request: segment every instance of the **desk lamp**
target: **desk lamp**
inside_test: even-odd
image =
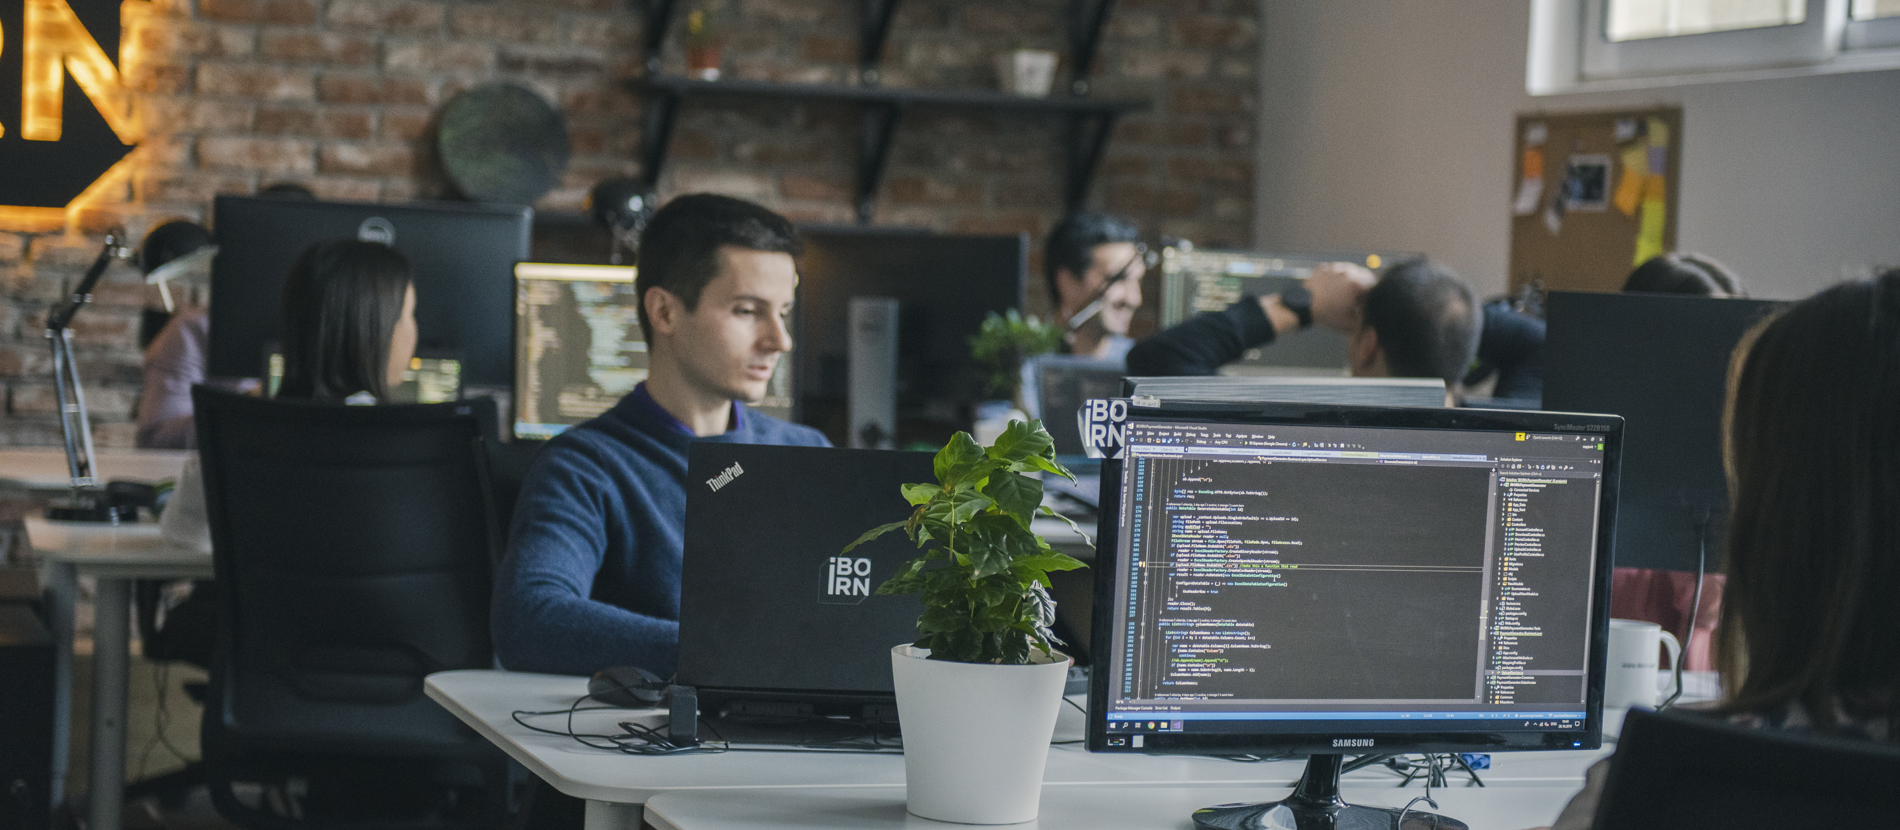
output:
[[[101,251],[65,304],[49,312],[46,324],[46,335],[52,351],[55,386],[64,446],[71,476],[71,491],[65,499],[56,499],[46,510],[49,519],[116,523],[134,518],[136,507],[131,505],[115,506],[95,477],[92,465],[94,449],[78,368],[73,356],[70,324],[80,308],[92,299],[91,293],[113,259],[130,259],[132,251],[123,244],[124,229],[115,229],[107,235]]]

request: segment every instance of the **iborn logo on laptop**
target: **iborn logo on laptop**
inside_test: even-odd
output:
[[[736,462],[715,477],[707,480],[706,483],[712,491],[716,492],[736,478],[744,472],[741,466]]]
[[[858,605],[872,593],[871,577],[873,560],[866,558],[844,556],[835,556],[824,559],[824,583],[818,601],[825,604]]]

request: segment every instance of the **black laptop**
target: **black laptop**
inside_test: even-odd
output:
[[[877,596],[874,590],[918,551],[900,530],[840,557],[840,551],[869,528],[906,518],[912,510],[900,494],[901,483],[933,482],[932,453],[773,446],[695,442],[688,451],[688,493],[681,584],[677,684],[697,688],[700,711],[710,716],[752,713],[856,717],[881,708],[888,716],[894,701],[889,652],[893,646],[913,641],[921,606],[916,596]]]

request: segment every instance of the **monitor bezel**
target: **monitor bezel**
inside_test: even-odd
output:
[[[1128,752],[1154,754],[1245,755],[1264,757],[1345,754],[1551,750],[1595,750],[1601,747],[1604,674],[1610,613],[1609,594],[1614,557],[1616,504],[1623,426],[1620,416],[1532,411],[1439,408],[1357,407],[1292,404],[1130,406],[1128,420],[1166,418],[1253,424],[1543,432],[1582,432],[1603,437],[1605,445],[1603,486],[1597,533],[1586,682],[1586,728],[1580,732],[1559,730],[1410,732],[1340,731],[1321,734],[1288,732],[1144,734],[1143,747],[1109,745],[1107,723],[1112,614],[1117,568],[1122,461],[1119,457],[1104,462],[1095,574],[1090,687],[1086,745],[1090,752]]]

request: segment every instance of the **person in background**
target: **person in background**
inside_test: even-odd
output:
[[[1508,297],[1487,303],[1483,307],[1483,324],[1475,363],[1462,382],[1467,387],[1475,386],[1496,375],[1490,394],[1491,398],[1525,402],[1541,407],[1546,321],[1515,309]]]
[[[1717,659],[1725,694],[1710,714],[1747,727],[1793,730],[1890,742],[1900,739],[1900,607],[1892,600],[1900,586],[1900,450],[1900,275],[1899,269],[1871,281],[1850,282],[1828,289],[1766,321],[1743,338],[1732,366],[1723,440],[1731,503],[1724,569],[1728,580]],[[1580,830],[1593,824],[1612,757],[1590,768],[1585,787],[1558,818],[1557,830]]]
[[[195,447],[196,438],[190,393],[192,385],[205,382],[209,322],[206,308],[189,304],[167,319],[143,351],[142,389],[136,409],[136,447],[156,449],[187,449]],[[189,255],[212,243],[206,230],[189,221],[175,220],[159,225],[146,235],[139,249],[139,267],[147,275],[170,262]],[[148,311],[148,315],[162,315],[163,311]]]
[[[1667,253],[1652,257],[1633,271],[1622,288],[1622,292],[1663,293],[1718,297],[1741,297],[1746,295],[1737,276],[1720,262],[1698,254]]]
[[[1248,295],[1220,312],[1205,312],[1141,342],[1130,351],[1128,362],[1131,375],[1212,375],[1250,349],[1273,343],[1277,338],[1317,324],[1349,335],[1349,367],[1353,376],[1442,378],[1451,386],[1463,377],[1477,347],[1481,314],[1470,290],[1447,268],[1423,259],[1392,266],[1381,279],[1362,267],[1348,263],[1329,263],[1315,269],[1304,282],[1280,293],[1259,297]]]
[[[371,404],[387,400],[389,389],[400,383],[417,346],[416,299],[411,267],[403,254],[384,244],[350,239],[317,243],[306,249],[293,264],[283,291],[280,331],[285,370],[276,397],[334,403]]]
[[[1135,342],[1127,335],[1134,315],[1143,302],[1140,282],[1146,272],[1145,252],[1139,244],[1140,229],[1129,220],[1105,214],[1085,212],[1070,215],[1053,229],[1045,247],[1044,268],[1056,313],[1055,324],[1074,328],[1069,335],[1069,352],[1115,362],[1122,362]],[[1073,319],[1099,300],[1099,311],[1082,321]]]
[[[636,282],[641,326],[648,341],[649,375],[609,412],[560,433],[540,451],[523,482],[505,554],[494,580],[492,627],[497,658],[508,670],[587,675],[606,667],[633,665],[667,678],[676,668],[688,444],[698,441],[828,447],[821,432],[773,418],[745,406],[762,399],[778,360],[792,347],[788,325],[798,279],[794,259],[801,247],[790,221],[756,204],[716,194],[679,196],[656,212],[641,235]]]

